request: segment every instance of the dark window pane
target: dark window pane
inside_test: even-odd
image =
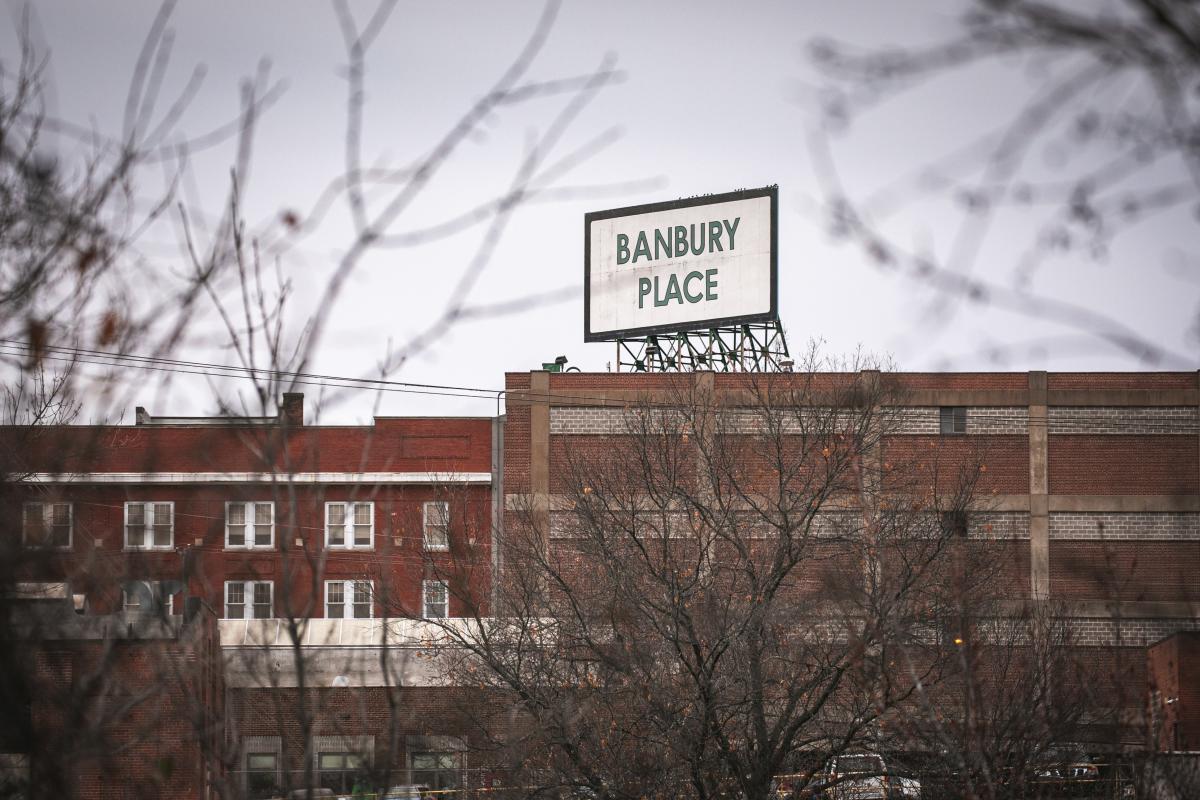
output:
[[[966,407],[940,407],[940,432],[943,434],[966,434]]]
[[[961,538],[966,538],[968,534],[968,518],[966,512],[961,510],[942,512],[941,517],[941,524],[945,534]]]

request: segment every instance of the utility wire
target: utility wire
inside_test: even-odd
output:
[[[175,359],[165,357],[114,353],[83,348],[48,345],[38,348],[19,340],[0,339],[0,355],[36,357],[60,362],[110,367],[122,367],[169,373],[244,379],[269,378],[288,384],[343,389],[364,389],[411,394],[456,397],[494,401],[502,394],[513,391],[528,399],[565,400],[609,406],[619,403],[611,398],[581,394],[541,393],[525,388],[511,390],[493,388],[397,381],[380,378],[360,378],[326,374],[218,364],[209,362]],[[638,400],[638,407],[678,408],[685,403]]]

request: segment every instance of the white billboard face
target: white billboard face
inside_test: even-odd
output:
[[[775,318],[775,188],[771,188],[590,214],[586,218],[586,309],[585,340],[593,341]]]

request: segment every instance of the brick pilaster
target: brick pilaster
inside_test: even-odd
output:
[[[864,527],[875,538],[870,549],[875,554],[866,556],[864,566],[864,581],[873,595],[882,575],[881,555],[883,550],[878,539],[878,501],[882,483],[882,432],[878,415],[883,409],[875,408],[870,410],[864,409],[862,413],[870,413],[872,421],[866,433],[867,438],[862,454],[860,503],[864,519]],[[879,402],[881,374],[879,370],[862,370],[860,374],[861,388],[865,401],[874,404]]]
[[[1028,414],[1030,470],[1030,544],[1031,596],[1036,599],[1045,599],[1049,597],[1050,587],[1048,495],[1048,485],[1047,374],[1043,371],[1030,371],[1029,376],[1029,409]]]
[[[541,536],[548,541],[550,528],[550,484],[549,480],[550,434],[550,373],[545,371],[531,371],[529,395],[530,403],[530,463],[529,468],[533,523]]]

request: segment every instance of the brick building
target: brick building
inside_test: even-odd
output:
[[[266,794],[314,779],[348,792],[366,764],[402,784],[409,769],[434,782],[448,783],[453,764],[465,770],[463,727],[439,722],[456,703],[439,698],[454,691],[419,677],[430,669],[413,667],[413,642],[380,641],[378,620],[488,613],[493,554],[491,545],[494,420],[473,418],[377,418],[368,426],[305,426],[302,395],[286,395],[277,418],[157,418],[139,408],[133,426],[76,426],[35,431],[10,429],[4,450],[5,538],[12,547],[3,578],[12,585],[65,587],[82,620],[177,621],[185,605],[199,603],[216,617],[224,654],[223,751],[211,755],[233,791]],[[424,693],[393,715],[362,701],[401,684],[426,686]],[[395,669],[377,666],[385,653],[393,654]]]
[[[1144,723],[1167,710],[1146,710],[1147,647],[1175,633],[1200,630],[1200,388],[1196,373],[902,373],[872,378],[890,382],[898,409],[896,424],[883,443],[884,456],[865,470],[882,474],[883,462],[916,458],[930,451],[949,464],[979,456],[986,467],[977,484],[978,498],[963,524],[969,539],[985,540],[1007,583],[1005,589],[1016,605],[1032,599],[1048,602],[1067,616],[1071,638],[1097,685],[1109,687],[1120,730],[1095,731],[1095,738],[1138,746],[1145,738]],[[751,380],[744,375],[715,373],[680,375],[551,373],[508,373],[503,486],[506,508],[529,508],[552,538],[565,508],[567,454],[599,453],[617,445],[627,426],[629,408],[677,397],[681,381],[696,383],[722,406],[742,405]]]
[[[1200,746],[1200,632],[1188,631],[1173,634],[1149,647],[1148,660],[1151,692],[1150,711],[1159,717],[1154,727],[1158,734],[1157,747],[1169,751],[1196,751]]]
[[[194,600],[182,614],[169,616],[77,615],[63,584],[21,584],[14,588],[24,595],[9,606],[0,638],[9,655],[4,659],[3,712],[0,721],[0,788],[21,797],[174,797],[211,798],[228,780],[220,754],[225,696],[224,674],[217,623],[210,609]]]
[[[682,380],[736,408],[747,377],[734,374],[661,375],[533,372],[506,375],[506,414],[499,418],[378,418],[370,426],[307,426],[300,395],[286,395],[278,418],[156,418],[139,409],[136,425],[45,430],[21,450],[22,467],[6,466],[4,535],[38,557],[17,558],[11,580],[67,583],[79,609],[89,615],[178,614],[189,597],[202,599],[218,618],[224,665],[224,767],[234,790],[263,795],[312,779],[347,792],[366,770],[375,782],[486,786],[499,779],[484,752],[479,710],[487,701],[445,681],[419,618],[488,615],[494,575],[503,575],[502,523],[517,508],[531,508],[553,534],[564,511],[564,453],[603,453],[618,445],[629,407],[666,394]],[[901,407],[879,463],[865,465],[867,477],[885,461],[935,449],[949,461],[984,452],[987,469],[977,487],[985,498],[964,519],[964,535],[989,544],[1015,601],[1048,600],[1065,609],[1077,647],[1086,648],[1097,671],[1135,688],[1122,698],[1130,722],[1146,718],[1146,691],[1153,681],[1195,680],[1196,673],[1148,665],[1147,647],[1169,636],[1200,629],[1200,392],[1196,373],[1029,373],[906,373],[867,377],[894,383]],[[383,618],[413,618],[399,627],[381,625]],[[1164,706],[1148,715],[1180,713]]]
[[[44,557],[30,563],[22,580],[68,580],[96,612],[112,612],[148,599],[174,608],[184,594],[203,598],[222,618],[331,617],[363,618],[421,614],[424,605],[438,606],[441,615],[454,615],[444,592],[423,592],[423,585],[455,573],[477,590],[478,603],[486,603],[489,582],[493,422],[489,419],[377,418],[372,426],[304,426],[302,395],[287,395],[278,419],[152,417],[139,408],[135,426],[75,426],[41,432],[23,456],[30,467],[20,474],[21,529],[12,533],[30,547],[41,542]]]

